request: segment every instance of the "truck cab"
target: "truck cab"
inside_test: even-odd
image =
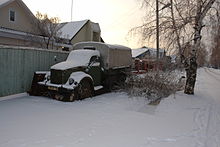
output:
[[[94,86],[100,85],[101,83],[101,70],[100,55],[99,51],[95,50],[81,49],[77,50],[75,50],[71,51],[67,58],[67,60],[63,62],[53,65],[50,70],[50,82],[53,84],[65,84],[70,78],[74,78],[75,77],[71,77],[71,73],[79,71],[83,72],[89,76],[91,76],[94,84]]]

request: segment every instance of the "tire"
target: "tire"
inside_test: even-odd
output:
[[[69,97],[69,101],[72,102],[74,101],[76,96],[75,93],[76,92],[72,92]]]
[[[87,79],[82,79],[84,80],[81,80],[77,88],[77,94],[78,100],[81,100],[86,98],[91,97],[94,95],[94,90],[93,85],[91,80]]]

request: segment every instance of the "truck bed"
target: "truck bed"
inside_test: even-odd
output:
[[[101,56],[101,61],[102,59],[103,66],[106,70],[111,69],[122,68],[126,67],[130,67],[132,63],[132,60],[131,49],[127,47],[119,45],[112,45],[103,43],[95,42],[82,42],[74,45],[73,49],[86,49],[90,48],[91,49],[95,49],[99,51]]]

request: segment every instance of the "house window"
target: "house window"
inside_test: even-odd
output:
[[[15,20],[15,11],[11,10],[9,12],[9,20],[12,22],[16,21]]]
[[[99,42],[100,40],[100,34],[97,32],[93,32],[93,41],[95,41]]]

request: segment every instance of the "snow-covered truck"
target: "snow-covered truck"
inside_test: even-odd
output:
[[[93,42],[83,42],[81,43],[77,43],[73,48],[74,50],[70,52],[66,60],[66,61],[53,65],[48,72],[35,72],[30,92],[31,95],[41,95],[46,93],[50,96],[58,100],[67,101],[71,101],[78,100],[93,96],[95,91],[101,88],[109,90],[115,85],[125,81],[126,73],[129,72],[132,64],[132,60],[131,49],[127,47],[119,45],[112,45],[103,43]]]

